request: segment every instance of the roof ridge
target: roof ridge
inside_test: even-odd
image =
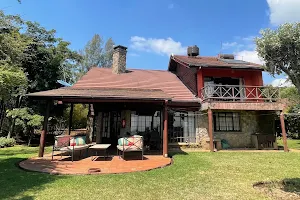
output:
[[[90,88],[84,87],[64,87],[62,88],[58,88],[61,89],[78,90],[124,90],[141,91],[164,91],[161,89],[151,89],[139,88],[125,87],[121,88],[117,88],[101,87],[94,87]]]
[[[170,72],[166,69],[148,69],[134,68],[127,68],[125,69],[129,71],[132,70],[137,71],[135,70],[142,71],[157,71],[166,72]],[[105,69],[106,70],[111,70],[111,68],[96,67],[93,67],[90,69],[95,68],[101,70]]]

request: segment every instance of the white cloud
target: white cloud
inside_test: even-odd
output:
[[[263,61],[258,57],[258,53],[254,50],[250,51],[252,50],[244,50],[242,51],[236,52],[235,54],[236,56],[234,57],[238,60],[243,60],[245,61],[254,63],[259,64],[263,64]]]
[[[289,87],[293,86],[292,82],[286,78],[279,78],[274,80],[271,82],[271,85],[274,87]]]
[[[168,56],[172,54],[184,54],[186,51],[187,47],[181,46],[183,45],[179,42],[174,41],[172,38],[161,39],[155,38],[147,38],[136,36],[134,36],[130,38],[131,43],[130,47],[133,49],[141,51],[152,52],[162,55],[168,55]]]
[[[270,11],[269,12],[269,16],[271,24],[276,25],[277,25],[288,22],[299,22],[300,20],[300,14],[299,10],[300,6],[300,1],[298,0],[267,0],[267,2],[269,6]]]
[[[250,36],[246,37],[243,37],[242,40],[246,42],[250,42],[253,43],[255,38],[255,36]]]
[[[168,5],[168,9],[173,9],[174,8],[174,4],[172,3]]]
[[[232,48],[237,46],[239,44],[236,42],[224,42],[226,43],[222,43],[222,49],[227,49]]]

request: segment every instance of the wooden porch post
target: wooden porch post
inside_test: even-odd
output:
[[[163,155],[164,157],[168,157],[168,116],[167,101],[165,101],[164,110],[163,109],[164,117],[164,124],[163,128],[164,126],[163,133]]]
[[[284,148],[284,152],[288,152],[289,150],[288,151],[287,138],[286,131],[285,127],[284,114],[281,110],[280,116],[280,120],[282,132],[283,142]]]
[[[213,152],[214,152],[213,136],[213,127],[212,116],[212,112],[210,108],[208,110],[208,132],[210,140],[210,151]]]
[[[40,140],[39,150],[38,157],[43,157],[44,153],[45,139],[45,135],[47,134],[48,130],[48,121],[50,109],[50,101],[47,101],[46,110],[44,117],[43,128],[41,133]]]
[[[69,127],[68,134],[70,135],[71,134],[72,124],[73,112],[74,104],[72,103],[70,104],[71,108],[70,106],[69,120]]]

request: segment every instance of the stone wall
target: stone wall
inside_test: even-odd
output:
[[[238,148],[253,147],[251,140],[251,134],[259,132],[260,129],[259,124],[259,120],[264,123],[265,119],[263,116],[258,115],[259,113],[255,111],[237,111],[240,115],[240,121],[241,131],[235,132],[221,132],[213,131],[214,138],[227,140],[229,144],[232,148]],[[209,148],[208,142],[209,144],[208,127],[208,120],[207,113],[203,112],[198,112],[196,119],[196,132],[197,140],[205,150]],[[272,121],[273,117],[269,117],[267,121]]]
[[[127,48],[122,46],[116,46],[113,51],[113,56],[112,71],[113,73],[118,74],[125,73],[126,71],[126,58]]]
[[[226,139],[231,147],[235,148],[252,147],[253,147],[251,139],[251,134],[258,132],[258,122],[257,113],[254,111],[241,111],[240,114],[240,123],[241,131],[237,132],[214,132],[214,134],[215,138],[224,139]]]

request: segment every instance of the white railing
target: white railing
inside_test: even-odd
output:
[[[243,101],[247,102],[252,101],[261,102],[276,102],[280,97],[279,88],[274,87],[262,86],[252,86],[232,85],[208,85],[201,89],[200,93],[200,97],[202,101],[212,101],[210,100],[217,101]]]

